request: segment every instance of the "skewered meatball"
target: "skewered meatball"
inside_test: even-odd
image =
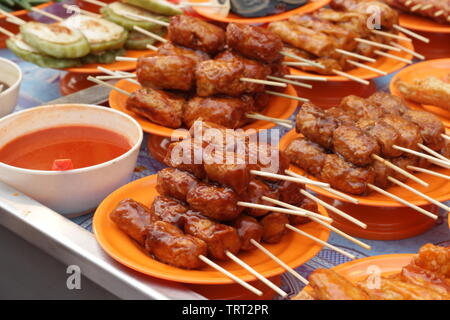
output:
[[[159,193],[163,195],[175,198],[182,201],[186,201],[186,196],[189,190],[195,186],[199,182],[196,178],[187,172],[172,168],[166,168],[159,171],[157,175],[157,184],[156,188]]]
[[[191,173],[199,179],[203,179],[207,176],[203,166],[203,150],[204,146],[201,142],[199,143],[192,139],[186,139],[179,142],[175,142],[170,144],[167,150],[166,155],[164,159],[164,163],[169,166],[180,170],[187,171]]]
[[[327,156],[322,169],[321,178],[324,182],[328,182],[332,187],[352,194],[364,194],[368,192],[367,183],[374,183],[374,173],[372,168],[359,168],[346,161],[340,156],[333,154],[326,155]]]
[[[231,96],[239,96],[245,93],[246,85],[240,80],[244,75],[244,64],[235,60],[231,61],[215,60],[208,60],[198,64],[195,73],[197,90],[197,94],[202,97],[205,97],[217,94],[223,94]]]
[[[192,209],[199,211],[207,217],[221,221],[230,221],[236,219],[243,209],[237,205],[238,197],[232,189],[210,185],[204,183],[200,183],[190,189],[187,195],[187,201]]]
[[[164,221],[176,226],[179,228],[183,228],[187,218],[186,214],[188,210],[186,206],[179,201],[165,196],[157,196],[154,200],[150,208],[153,215],[158,218],[158,220]]]
[[[286,154],[290,160],[304,170],[310,173],[315,176],[320,177],[324,165],[327,158],[327,154],[326,154],[324,149],[318,145],[306,139],[306,138],[301,137],[292,141],[286,149]]]
[[[150,209],[144,205],[132,199],[123,199],[118,205],[111,213],[110,216],[111,220],[115,222],[119,228],[123,231],[129,236],[138,242],[139,244],[144,245],[147,234],[146,228],[156,219],[153,217]]]
[[[201,19],[186,15],[177,15],[170,18],[170,25],[168,29],[168,36],[169,40],[177,44],[196,50],[200,50],[212,55],[213,55],[223,50],[225,43],[225,32],[221,28],[216,26]]]
[[[151,56],[138,57],[136,72],[137,80],[145,87],[150,87],[158,89],[169,89],[187,91],[191,90],[195,82],[194,75],[196,64],[194,60],[185,56],[177,55],[155,55]]]
[[[263,232],[262,241],[269,243],[279,243],[286,232],[286,228],[285,226],[289,221],[287,214],[276,212],[272,212],[260,219],[260,222],[263,228]]]
[[[396,157],[400,156],[403,152],[399,150],[393,148],[394,145],[398,145],[400,142],[400,136],[396,130],[390,125],[384,122],[371,120],[372,119],[362,119],[357,122],[357,126],[367,133],[369,135],[376,139],[380,148],[382,155],[386,157]]]
[[[356,119],[360,119],[362,118],[367,119],[371,119],[375,120],[380,118],[383,114],[383,110],[380,108],[372,104],[366,99],[354,95],[350,95],[343,98],[340,103],[340,108],[346,112],[351,114]]]
[[[344,157],[348,161],[358,166],[363,166],[372,163],[372,154],[379,154],[380,150],[377,141],[366,134],[360,129],[354,126],[342,125],[335,130],[333,134],[333,147],[334,151]]]
[[[255,59],[267,63],[282,59],[281,58],[280,50],[282,52],[283,44],[280,38],[267,29],[245,24],[241,24],[229,23],[226,30],[227,44],[230,48],[251,59]]]
[[[379,187],[383,189],[385,189],[392,185],[391,181],[387,179],[389,176],[394,177],[395,173],[395,171],[389,167],[378,161],[374,161],[372,165],[370,166],[373,168],[374,174],[374,184]]]
[[[235,129],[239,127],[241,123],[241,120],[249,107],[242,99],[229,97],[194,97],[188,101],[184,107],[184,121],[187,127],[191,127],[194,123],[196,121],[200,119],[214,123],[228,128]]]
[[[289,159],[284,152],[280,150],[276,147],[268,143],[260,142],[255,144],[252,140],[247,146],[246,155],[246,161],[249,165],[253,169],[269,173],[284,174],[285,170],[289,169],[290,163]],[[278,180],[274,178],[264,177],[265,180],[274,181]]]
[[[164,221],[157,221],[149,226],[147,229],[147,238],[145,242],[145,246],[146,250],[159,260],[165,263],[178,267],[186,269],[196,269],[203,266],[203,262],[199,259],[199,255],[205,256],[207,253],[207,244],[202,240],[190,235],[185,235],[179,228]]]
[[[240,238],[241,242],[241,249],[246,251],[255,249],[255,246],[249,241],[252,239],[260,243],[263,233],[263,228],[255,218],[248,216],[243,215],[234,221],[233,225],[236,229]]]
[[[162,44],[158,49],[158,54],[161,55],[175,56],[179,55],[187,57],[195,61],[196,64],[210,59],[210,56],[206,53],[202,51],[198,50],[195,50],[174,45],[173,43],[169,42]]]
[[[304,198],[299,207],[306,210],[313,212],[318,212],[318,208],[317,203],[312,200],[308,198]],[[289,215],[289,222],[294,225],[303,224],[307,223],[311,221],[308,217],[304,217],[296,215]]]
[[[382,91],[377,91],[368,98],[367,100],[371,103],[380,108],[383,112],[383,114],[403,115],[402,114],[409,110],[408,109],[401,98],[387,93]]]
[[[399,146],[415,150],[418,150],[418,143],[422,143],[423,141],[420,134],[420,128],[416,124],[412,122],[407,120],[400,116],[386,114],[388,115],[383,116],[380,121],[384,123],[389,125],[395,129],[399,135],[399,141],[398,139]]]
[[[151,89],[141,89],[133,92],[127,100],[126,104],[126,108],[131,111],[160,125],[172,128],[177,128],[181,127],[182,123],[184,99],[176,95],[168,93],[163,91]]]
[[[247,190],[245,197],[244,196],[245,201],[257,204],[268,205],[273,205],[269,202],[260,199],[264,196],[277,200],[278,198],[278,190],[273,190],[266,184],[260,180],[256,179],[252,179],[248,185]],[[268,213],[268,210],[262,209],[248,208],[248,214],[255,217],[259,217],[264,215]]]
[[[438,117],[431,113],[419,110],[409,110],[404,113],[403,117],[408,120],[414,123],[420,127],[420,133],[425,145],[430,148],[434,150],[438,151],[443,148],[444,144],[444,139],[441,135],[445,133],[445,128],[442,122]]]
[[[226,260],[228,259],[226,252],[229,251],[235,255],[240,250],[241,242],[236,229],[230,226],[214,222],[208,219],[200,217],[201,216],[191,215],[185,225],[185,232],[197,238],[202,240],[206,243],[208,251],[208,255],[215,259]]]
[[[298,183],[290,181],[281,181],[278,187],[279,199],[279,200],[295,206],[300,206],[304,199],[304,197],[300,190],[305,188],[305,185],[303,184]]]

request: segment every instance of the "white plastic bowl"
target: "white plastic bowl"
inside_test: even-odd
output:
[[[0,118],[6,115],[11,113],[15,109],[17,102],[18,96],[22,79],[22,73],[19,67],[13,62],[7,59],[0,58],[0,81],[8,85],[9,87],[8,89],[4,90],[0,93]]]
[[[38,107],[15,113],[0,119],[0,148],[17,137],[40,130],[57,126],[72,125],[89,125],[107,129],[115,132],[127,138],[132,146],[130,150],[117,158],[101,164],[84,168],[67,171],[52,171],[32,170],[15,167],[0,162],[0,180],[1,180],[46,206],[64,215],[72,217],[91,212],[109,194],[123,185],[129,182],[134,170],[143,137],[143,133],[140,126],[134,119],[122,112],[109,108],[91,105],[75,104],[64,104]]]

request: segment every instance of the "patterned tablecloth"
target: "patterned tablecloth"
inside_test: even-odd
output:
[[[369,256],[394,253],[415,253],[424,244],[429,242],[435,244],[450,245],[450,232],[447,223],[447,213],[441,211],[439,220],[433,228],[424,234],[408,239],[393,241],[379,241],[363,240],[372,246],[372,251],[367,251],[332,232],[328,242],[354,254],[359,258]],[[59,87],[59,81],[65,72],[49,69],[44,69],[23,61],[19,59],[7,50],[0,50],[0,56],[14,61],[19,64],[24,74],[18,105],[16,111],[44,104],[60,96]],[[297,269],[306,278],[310,272],[317,268],[322,267],[328,268],[349,261],[347,257],[328,249],[322,249],[318,255]],[[146,143],[144,140],[139,156],[138,163],[139,170],[135,172],[133,179],[137,179],[155,173],[165,166],[148,155]],[[285,273],[282,277],[282,288],[292,296],[302,288],[302,284],[292,276]],[[71,220],[88,230],[92,231],[92,214],[82,216]],[[377,86],[379,90],[387,90],[388,85],[391,75],[377,79]],[[280,127],[276,127],[283,133],[287,132]]]

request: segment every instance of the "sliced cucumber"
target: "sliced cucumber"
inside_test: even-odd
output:
[[[93,53],[122,48],[127,38],[127,31],[121,26],[105,19],[97,18],[84,15],[74,15],[60,23],[64,26],[81,31],[88,41],[91,48],[91,52]]]
[[[153,38],[151,38],[139,32],[135,31],[130,31],[128,37],[128,38],[125,44],[125,48],[131,50],[145,50],[147,49],[147,45],[151,45],[158,41],[157,40]],[[164,32],[160,30],[160,31],[156,32],[154,32],[163,37],[164,33]]]
[[[90,46],[85,36],[80,31],[57,24],[45,24],[33,21],[32,21],[20,26],[21,33],[24,41],[40,52],[53,57],[60,58],[78,58],[87,55],[90,51]]]
[[[167,1],[163,0],[122,0],[123,2],[157,13],[168,16],[183,14],[183,11],[176,5]]]
[[[94,64],[98,63],[105,64],[109,64],[115,62],[116,57],[124,54],[125,53],[125,49],[121,48],[122,49],[115,50],[111,50],[99,53],[92,53],[80,59],[83,65],[84,64]]]
[[[133,26],[138,26],[142,28],[153,32],[162,29],[161,25],[151,22],[140,19],[135,18],[131,18],[125,14],[129,13],[145,17],[156,19],[163,21],[168,22],[168,18],[166,17],[154,14],[140,8],[126,4],[118,2],[114,2],[104,7],[101,10],[102,15],[108,20],[120,25],[128,30],[133,30]]]
[[[16,36],[8,39],[6,42],[7,47],[15,54],[19,57],[24,60],[35,64],[41,67],[48,68],[61,69],[73,67],[77,67],[81,65],[81,61],[78,59],[60,58],[56,58],[42,54],[24,42],[20,34]]]

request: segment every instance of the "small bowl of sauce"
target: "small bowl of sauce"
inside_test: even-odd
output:
[[[95,208],[109,193],[129,182],[135,167],[143,135],[142,129],[136,121],[124,113],[108,108],[89,105],[68,104],[39,107],[12,114],[0,120],[0,179],[50,208],[64,215],[74,216],[89,212]]]
[[[18,65],[8,59],[0,58],[0,118],[11,113],[15,109],[17,102],[21,83],[22,79],[22,73]]]

